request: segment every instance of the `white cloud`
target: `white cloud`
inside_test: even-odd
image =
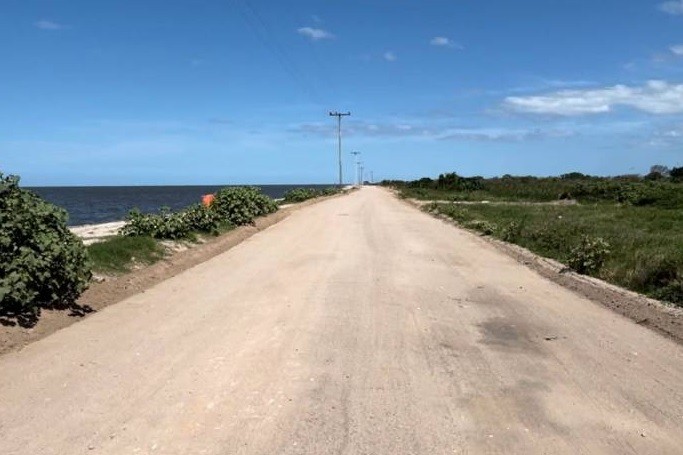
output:
[[[296,30],[298,33],[309,38],[314,41],[326,39],[333,39],[334,35],[327,31],[322,29],[309,27],[302,27]]]
[[[683,56],[683,44],[679,44],[671,46],[669,48],[672,53],[679,56]]]
[[[673,0],[671,1],[667,1],[659,4],[658,8],[662,11],[668,14],[675,15],[683,15],[683,0]]]
[[[68,27],[62,24],[52,21],[46,19],[42,19],[35,22],[33,25],[38,28],[44,30],[48,30],[52,31],[61,30],[68,28]]]
[[[395,53],[391,51],[388,51],[383,54],[383,57],[386,61],[393,62],[397,60],[397,57]]]
[[[504,103],[505,107],[518,112],[567,116],[604,113],[612,111],[616,106],[628,106],[651,114],[668,114],[683,113],[683,84],[674,85],[663,81],[650,81],[641,87],[632,87],[620,85],[598,89],[574,90],[563,90],[545,95],[521,97],[506,97]]]
[[[446,37],[440,36],[439,36],[432,38],[430,41],[430,45],[435,46],[452,48],[457,49],[462,49],[462,46],[458,44],[453,42],[453,41]]]

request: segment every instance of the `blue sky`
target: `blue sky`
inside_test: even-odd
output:
[[[0,7],[0,171],[21,175],[25,185],[205,184],[234,183],[328,183],[336,180],[336,133],[330,110],[352,111],[343,121],[346,176],[352,175],[351,151],[357,150],[375,178],[415,178],[453,170],[463,175],[537,174],[550,175],[573,171],[595,174],[645,173],[651,164],[683,165],[683,1],[589,0],[330,1],[188,0],[2,0]]]

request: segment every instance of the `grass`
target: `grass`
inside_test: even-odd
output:
[[[103,273],[121,273],[129,271],[132,265],[137,264],[151,264],[163,258],[164,254],[164,248],[158,241],[150,237],[132,237],[116,236],[101,242],[87,246],[88,255],[93,266],[93,271]]]
[[[465,226],[522,246],[538,254],[558,260],[566,264],[571,262],[585,237],[592,239],[603,238],[609,245],[609,251],[603,264],[590,274],[610,282],[650,296],[683,306],[683,215],[682,209],[668,209],[599,203],[600,204],[568,206],[532,206],[477,204],[462,206],[450,204],[434,204],[426,208],[449,216]]]

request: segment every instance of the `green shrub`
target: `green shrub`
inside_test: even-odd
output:
[[[321,195],[324,196],[329,196],[334,195],[340,193],[341,190],[337,187],[327,187],[321,190]]]
[[[254,187],[228,187],[222,189],[216,193],[211,209],[218,213],[221,220],[237,226],[253,223],[254,218],[275,212],[278,208],[276,203],[269,197],[261,193],[259,189]]]
[[[572,248],[568,260],[568,266],[577,272],[583,274],[595,274],[601,269],[610,252],[609,248],[610,246],[605,240],[599,237],[591,237],[584,235],[578,245]]]
[[[71,306],[86,288],[91,277],[90,267],[85,248],[81,240],[68,230],[66,212],[44,201],[32,192],[19,188],[19,177],[0,175],[0,315],[12,318],[35,317],[40,307]]]
[[[287,191],[283,198],[285,203],[297,203],[321,196],[322,192],[309,188],[298,188]]]
[[[505,226],[501,229],[499,235],[501,239],[507,242],[514,242],[518,240],[521,236],[522,232],[522,226],[519,222],[515,221],[511,221]]]
[[[183,221],[187,224],[190,230],[200,232],[212,234],[217,234],[221,231],[221,227],[231,224],[229,222],[222,220],[220,214],[211,207],[207,207],[201,204],[196,204],[189,207],[182,212]]]
[[[680,305],[683,300],[683,279],[677,279],[657,289],[652,292],[653,297],[657,298],[657,299]]]
[[[143,214],[137,209],[131,210],[127,216],[126,223],[120,230],[120,234],[126,236],[147,236],[159,239],[167,239],[176,240],[190,237],[192,231],[191,227],[185,218],[182,212],[172,212],[165,208],[158,214]]]
[[[567,246],[580,241],[582,231],[580,225],[564,222],[560,219],[553,219],[551,218],[543,223],[538,227],[528,233],[529,240],[544,254],[562,258],[566,258],[572,254]]]

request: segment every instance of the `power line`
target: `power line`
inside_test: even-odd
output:
[[[273,36],[270,31],[269,27],[251,3],[247,0],[234,0],[239,7],[239,11],[248,26],[262,43],[277,59],[283,68],[300,87],[313,102],[317,104],[323,104],[320,97],[315,88],[308,79],[304,77],[290,58],[285,50]]]

